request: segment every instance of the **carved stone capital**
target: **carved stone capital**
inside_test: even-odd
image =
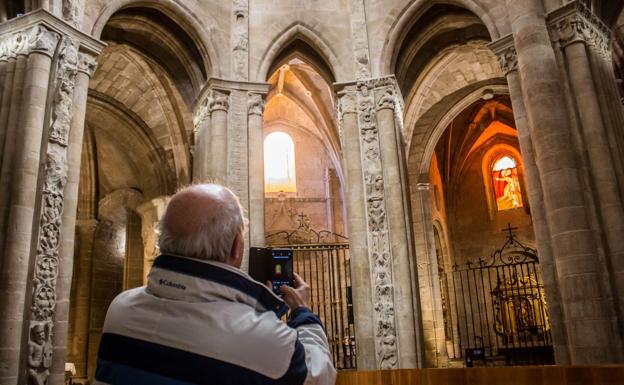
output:
[[[248,108],[248,115],[253,115],[262,116],[264,111],[265,101],[263,95],[258,93],[252,92],[248,92],[248,100],[247,104]]]
[[[225,93],[216,90],[212,90],[208,99],[208,107],[211,113],[218,110],[227,112],[229,108],[229,95]]]
[[[53,56],[60,38],[60,35],[41,25],[36,25],[25,30],[16,32],[0,40],[0,60],[4,60],[21,55],[28,55],[34,51],[46,54],[51,57]]]
[[[210,115],[210,111],[208,107],[208,98],[202,101],[196,108],[193,118],[194,129],[194,133],[197,134],[201,125]]]
[[[340,116],[346,113],[357,113],[356,103],[356,99],[354,93],[350,92],[346,92],[338,95],[336,104],[337,110]]]
[[[597,50],[602,54],[608,56],[610,51],[610,41],[611,31],[591,10],[582,3],[577,0],[566,4],[548,15],[548,21],[551,32],[552,41],[559,43],[563,47],[575,43],[583,43]]]
[[[97,67],[97,62],[96,58],[92,55],[85,53],[80,52],[78,60],[78,71],[86,74],[90,77],[92,77]]]
[[[503,37],[493,42],[488,45],[491,50],[497,55],[501,68],[504,74],[507,75],[512,72],[518,70],[517,52],[514,44],[513,37],[511,34]]]

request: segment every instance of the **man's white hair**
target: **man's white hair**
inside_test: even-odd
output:
[[[215,201],[210,206],[210,215],[206,215],[196,218],[185,218],[194,225],[187,226],[187,231],[181,232],[176,230],[168,213],[171,206],[171,201],[158,225],[160,235],[158,241],[160,252],[164,254],[171,254],[207,260],[225,261],[230,255],[235,238],[238,233],[245,230],[246,222],[243,216],[243,209],[236,195],[228,189],[222,186],[211,184],[189,186],[179,191],[176,195],[195,190],[200,191],[220,189],[217,194],[210,196]],[[202,215],[206,211],[200,209],[190,214]]]

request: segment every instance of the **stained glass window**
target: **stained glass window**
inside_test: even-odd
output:
[[[511,156],[502,156],[495,161],[492,167],[491,172],[495,195],[497,210],[500,211],[523,207],[522,199],[522,195],[519,181],[516,161]]]
[[[273,132],[266,137],[264,143],[264,159],[265,181],[265,192],[296,192],[296,184],[294,142],[290,136],[283,132]]]

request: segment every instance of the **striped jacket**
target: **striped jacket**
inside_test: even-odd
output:
[[[98,355],[95,384],[161,385],[212,384],[226,385],[231,384],[334,384],[336,372],[332,365],[327,340],[319,318],[306,308],[299,308],[292,312],[287,324],[278,319],[287,311],[285,303],[270,290],[240,270],[218,262],[209,262],[161,254],[156,260],[148,277],[147,286],[123,292],[112,301],[107,313]]]

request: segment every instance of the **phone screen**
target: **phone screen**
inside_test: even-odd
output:
[[[286,285],[293,286],[293,253],[292,249],[271,249],[271,278],[272,288],[275,293],[279,295],[283,294],[279,290],[279,286]]]

